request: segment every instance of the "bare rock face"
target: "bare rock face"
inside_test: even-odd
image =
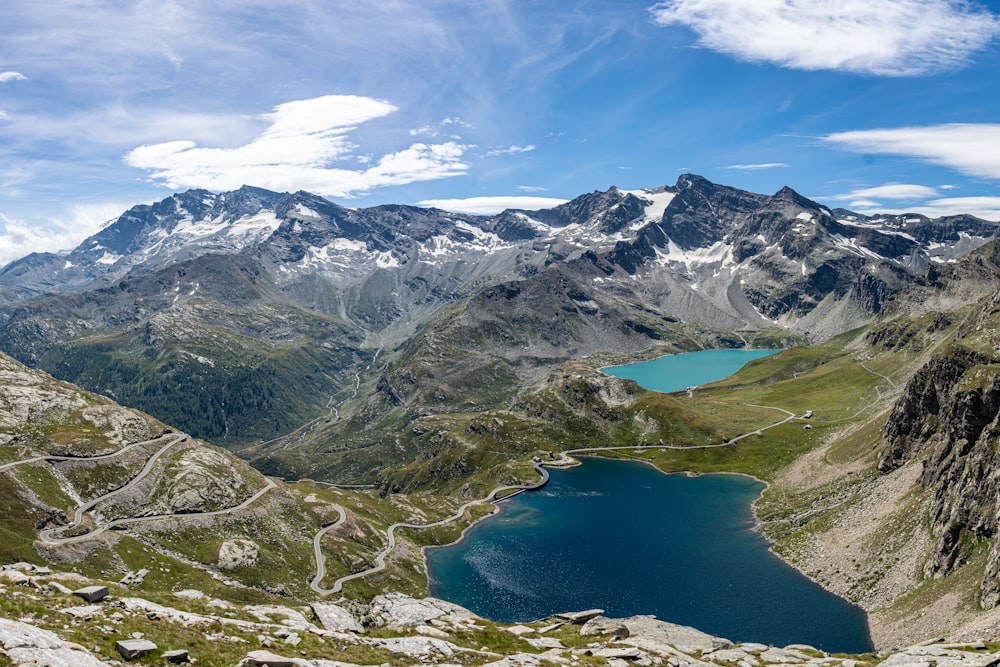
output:
[[[453,624],[477,618],[473,613],[464,608],[449,602],[433,598],[417,599],[401,593],[391,592],[374,598],[371,605],[371,615],[382,622],[387,628],[397,628],[406,626],[421,625],[435,619]]]
[[[996,445],[1000,427],[1000,360],[974,346],[957,345],[933,359],[912,378],[894,408],[885,427],[885,444],[878,464],[883,472],[889,472],[910,460],[924,460],[920,485],[933,494],[932,519],[936,545],[924,567],[924,576],[931,578],[943,577],[963,563],[976,543],[984,539],[990,540],[986,570],[982,582],[980,603],[985,608],[996,607],[1000,602],[1000,549],[996,537],[1000,528],[996,500],[1000,495],[1000,457]]]
[[[242,539],[226,540],[220,547],[218,557],[218,566],[222,569],[227,570],[236,568],[253,566],[257,561],[259,550],[258,545],[253,541]]]
[[[360,623],[352,614],[342,607],[331,603],[319,602],[313,602],[311,605],[312,610],[320,622],[326,630],[340,632],[347,631],[359,633],[365,631]]]
[[[166,495],[169,511],[173,513],[212,511],[236,505],[243,500],[246,493],[246,482],[226,456],[210,449],[187,449],[176,463],[178,469],[171,476]]]
[[[49,667],[107,667],[106,663],[78,645],[64,641],[51,631],[35,627],[26,623],[0,617],[0,646],[13,665],[45,665]]]
[[[620,626],[628,630],[628,637],[622,642],[632,646],[649,650],[658,651],[664,646],[672,646],[686,653],[699,653],[732,647],[733,643],[726,639],[713,636],[693,628],[659,620],[652,616],[635,616],[613,621],[616,631]],[[597,623],[598,618],[587,623]]]

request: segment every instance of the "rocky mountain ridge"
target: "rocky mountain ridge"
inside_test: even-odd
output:
[[[920,217],[870,218],[830,210],[786,188],[772,196],[748,193],[684,174],[674,186],[589,193],[552,209],[473,216],[402,206],[351,210],[306,193],[280,194],[249,187],[218,195],[200,191],[178,194],[152,206],[137,206],[67,255],[31,255],[0,270],[0,288],[9,313],[0,328],[0,348],[32,365],[165,419],[192,434],[234,447],[286,437],[254,451],[261,457],[280,450],[283,460],[265,467],[289,475],[318,473],[299,445],[325,452],[339,442],[370,453],[363,463],[328,466],[338,481],[370,482],[379,468],[401,462],[381,444],[398,423],[432,413],[505,407],[570,359],[596,354],[633,355],[770,341],[781,346],[809,338],[820,340],[871,320],[890,298],[932,266],[943,266],[996,234],[996,224],[965,216],[935,221]],[[409,390],[414,378],[441,378]],[[402,446],[404,462],[418,452]]]

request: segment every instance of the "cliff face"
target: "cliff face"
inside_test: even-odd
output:
[[[958,341],[929,361],[910,381],[894,406],[885,427],[883,448],[879,452],[879,470],[886,474],[913,460],[922,460],[921,486],[932,494],[932,531],[936,544],[924,567],[924,576],[931,578],[943,577],[960,565],[978,548],[988,548],[987,564],[981,585],[980,603],[985,609],[1000,606],[1000,544],[996,539],[1000,522],[998,507],[1000,488],[1000,362],[994,338],[1000,333],[996,314],[1000,300],[999,294],[990,299],[979,315],[966,324]]]

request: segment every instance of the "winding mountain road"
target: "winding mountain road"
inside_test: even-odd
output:
[[[134,448],[156,442],[160,440],[182,434],[165,434],[155,438],[143,441],[136,442],[125,446],[114,452],[107,454],[92,456],[44,455],[16,461],[0,465],[0,472],[20,465],[45,461],[93,461],[117,457]]]
[[[73,529],[81,524],[84,513],[89,511],[99,503],[129,490],[145,478],[153,468],[161,456],[169,449],[175,445],[187,439],[185,434],[171,434],[165,438],[170,440],[153,454],[139,473],[123,486],[88,502],[78,507],[75,511],[73,521],[68,525],[46,529],[40,532],[39,537],[41,541],[56,544],[62,544],[77,541],[91,537],[107,529],[107,526],[82,535],[63,538],[51,537],[54,532]]]
[[[549,472],[542,466],[562,466],[571,462],[570,455],[604,451],[624,450],[667,449],[674,450],[705,449],[730,446],[740,440],[792,421],[798,417],[795,413],[778,407],[747,404],[753,407],[777,410],[787,415],[784,419],[735,437],[726,442],[708,445],[694,445],[688,446],[657,444],[626,446],[614,446],[572,449],[563,451],[561,460],[546,462],[534,462],[534,467],[541,477],[537,483],[498,487],[485,497],[465,503],[452,516],[428,524],[397,523],[390,525],[387,531],[387,544],[376,556],[374,565],[367,569],[339,578],[330,589],[322,588],[321,583],[326,574],[325,563],[320,544],[323,536],[330,530],[342,523],[347,516],[344,508],[334,505],[341,514],[340,520],[321,529],[315,536],[313,542],[314,553],[317,565],[317,573],[310,583],[312,590],[324,596],[340,592],[344,584],[352,580],[365,577],[384,570],[386,559],[396,546],[395,531],[400,528],[422,529],[445,525],[461,518],[469,507],[480,503],[493,502],[501,491],[514,490],[501,501],[523,492],[537,489],[546,485],[549,480]]]
[[[121,487],[83,504],[75,510],[72,523],[43,530],[39,533],[39,540],[49,544],[65,544],[89,539],[123,525],[188,516],[204,517],[234,513],[247,507],[278,485],[270,478],[265,478],[266,482],[265,486],[243,502],[233,507],[208,512],[163,514],[115,519],[84,534],[56,538],[55,533],[71,530],[82,524],[84,514],[90,511],[100,503],[132,489],[148,475],[162,456],[175,445],[188,439],[188,435],[181,433],[168,433],[155,438],[130,444],[112,453],[88,457],[60,455],[43,455],[20,460],[0,465],[0,472],[25,464],[47,461],[94,461],[117,457],[134,448],[163,441],[164,445],[152,454],[138,474]]]
[[[387,545],[377,554],[374,567],[342,577],[335,582],[331,588],[327,589],[322,588],[320,583],[325,575],[325,565],[320,546],[321,537],[344,520],[346,514],[342,507],[336,506],[341,513],[341,519],[319,531],[314,538],[313,543],[317,564],[317,574],[309,585],[314,591],[322,595],[329,595],[341,591],[343,585],[349,581],[367,576],[386,569],[385,560],[396,547],[395,531],[400,528],[423,529],[446,525],[460,519],[470,506],[495,500],[497,495],[503,491],[514,490],[511,494],[504,496],[505,499],[522,492],[541,488],[549,481],[549,472],[535,461],[534,468],[542,478],[535,483],[516,485],[507,485],[496,488],[484,498],[471,501],[464,504],[452,515],[438,521],[424,524],[402,522],[391,524],[387,530]]]

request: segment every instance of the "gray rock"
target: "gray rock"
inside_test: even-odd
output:
[[[580,636],[605,635],[611,635],[617,638],[622,639],[626,638],[631,634],[626,624],[621,619],[611,619],[600,616],[589,620],[580,628]]]
[[[50,667],[107,667],[107,664],[78,645],[66,642],[50,631],[38,628],[26,623],[0,617],[0,646],[14,665],[32,665]]]
[[[461,651],[459,647],[454,644],[440,639],[428,637],[398,637],[372,640],[374,645],[396,653],[400,653],[412,658],[452,657],[456,651]]]
[[[489,663],[481,667],[537,667],[540,663],[539,657],[531,654],[520,653],[507,656],[497,661]]]
[[[766,663],[800,663],[808,660],[812,657],[794,650],[782,649],[772,647],[760,654],[760,660]]]
[[[30,584],[32,578],[20,570],[11,569],[0,572],[0,578],[1,578],[13,584],[26,586]]]
[[[225,570],[243,567],[250,567],[256,563],[259,553],[259,546],[254,542],[250,540],[240,539],[233,539],[222,542],[218,554],[218,567]]]
[[[592,619],[603,615],[604,611],[603,609],[592,609],[584,611],[559,613],[553,616],[552,618],[564,620],[573,624],[583,624]]]
[[[434,619],[440,619],[454,623],[477,619],[476,615],[464,608],[449,602],[432,598],[416,599],[404,594],[394,592],[378,596],[371,603],[371,615],[381,619],[388,628],[396,628],[424,624]]]
[[[169,662],[175,664],[179,664],[188,663],[190,660],[188,651],[184,649],[165,651],[162,655],[162,657]]]
[[[525,638],[525,641],[532,646],[536,648],[557,649],[561,649],[566,647],[558,639],[551,637],[540,637],[536,638]]]
[[[266,665],[269,667],[296,667],[298,664],[307,662],[299,659],[283,657],[264,650],[256,650],[248,653],[245,659],[251,665],[257,666]]]
[[[72,589],[71,589],[60,583],[55,581],[51,581],[44,585],[49,591],[66,595],[69,595],[73,593]]]
[[[316,602],[310,604],[313,612],[320,623],[326,630],[339,632],[346,631],[361,633],[364,629],[360,622],[349,612],[345,609],[332,603]]]
[[[656,652],[671,654],[671,649],[661,647],[667,645],[685,653],[692,654],[733,647],[733,643],[729,640],[713,636],[693,628],[661,621],[652,616],[636,616],[620,620],[631,634],[622,642],[642,648],[647,648],[651,646],[661,646]]]
[[[85,606],[77,606],[65,608],[61,610],[61,612],[72,616],[76,618],[86,618],[102,612],[103,608],[99,605],[87,605]]]
[[[158,649],[155,643],[145,639],[129,639],[116,641],[115,646],[116,651],[121,655],[123,659],[130,661],[148,654]]]
[[[126,586],[136,585],[141,584],[144,579],[149,573],[148,569],[143,568],[137,571],[128,573],[119,580],[119,584]]]
[[[73,591],[73,594],[78,596],[91,603],[100,601],[108,596],[109,592],[107,586],[93,585]]]
[[[750,666],[755,666],[761,664],[754,653],[747,651],[745,646],[742,645],[735,648],[729,649],[722,649],[716,650],[702,656],[703,658],[714,662],[745,663]]]
[[[592,655],[609,659],[615,658],[629,660],[636,660],[642,657],[642,653],[637,648],[611,647],[600,649],[596,649],[592,651]]]

